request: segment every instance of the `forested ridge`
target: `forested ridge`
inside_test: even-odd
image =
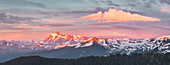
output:
[[[136,54],[128,55],[122,54],[124,55],[119,54],[106,56],[92,56],[86,57],[75,59],[58,59],[46,58],[38,56],[34,56],[22,57],[11,60],[7,62],[1,63],[0,64],[1,65],[170,65],[170,53],[166,54],[154,53],[139,53],[141,54],[134,53]]]

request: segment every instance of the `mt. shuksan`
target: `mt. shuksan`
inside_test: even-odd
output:
[[[78,35],[69,35],[61,34],[58,32],[57,32],[54,34],[49,35],[49,37],[44,40],[43,43],[47,43],[54,44],[59,43],[64,44],[68,44],[66,43],[72,44],[82,42],[87,39],[89,39],[87,37],[83,37]]]

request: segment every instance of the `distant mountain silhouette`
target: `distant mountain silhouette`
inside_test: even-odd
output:
[[[38,41],[32,41],[34,40],[26,41],[10,41],[0,40],[0,63],[3,62],[5,62],[18,57],[23,56],[39,56],[49,58],[57,58],[68,59],[75,58],[73,59],[90,56],[92,55],[95,56],[101,56],[113,54],[125,54],[129,55],[135,53],[149,53],[153,52],[158,53],[170,53],[170,36],[164,36],[152,38],[138,39],[124,39],[106,38],[96,38],[98,37],[87,38],[82,36],[76,35],[61,34],[58,32],[51,34],[46,38],[44,40]]]

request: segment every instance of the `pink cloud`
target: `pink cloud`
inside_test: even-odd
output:
[[[94,10],[91,8],[86,8],[89,10]]]
[[[94,20],[100,22],[120,22],[135,21],[152,21],[150,22],[158,21],[162,21],[160,19],[156,18],[155,18],[144,16],[137,14],[133,14],[129,12],[126,12],[121,10],[111,9],[107,10],[109,11],[105,11],[103,14],[100,10],[99,12],[95,14],[91,14],[84,17],[79,18],[81,19],[90,20]]]
[[[161,9],[161,12],[165,13],[164,12],[170,13],[170,9],[163,8],[165,9]]]
[[[27,28],[27,26],[13,26],[13,28]]]
[[[67,22],[75,22],[75,20],[67,20],[69,21],[64,21]]]
[[[10,32],[6,33],[0,33],[0,40],[29,40],[30,39],[35,40],[39,40],[47,37],[50,32],[41,32],[41,35],[40,32],[14,32],[8,33]]]

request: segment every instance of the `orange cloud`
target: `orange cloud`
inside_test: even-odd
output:
[[[161,9],[161,12],[165,12],[170,13],[170,9],[168,9],[164,8],[166,9]]]
[[[27,26],[13,26],[13,28],[27,28]]]
[[[52,17],[54,18],[44,18],[40,20],[33,20],[36,21],[45,21],[53,23],[57,23],[56,22],[58,23],[69,22],[77,22],[74,20],[62,19],[63,18],[59,19],[61,18],[56,18]]]
[[[144,16],[137,14],[133,14],[129,12],[127,12],[120,10],[112,9],[107,10],[109,11],[105,11],[103,14],[100,10],[98,13],[89,15],[84,17],[79,18],[82,19],[89,20],[93,20],[101,22],[120,22],[135,21],[152,21],[150,22],[158,21],[162,21],[160,19],[156,18],[155,18]]]
[[[114,32],[111,34],[118,36],[127,36],[127,34],[123,33]]]
[[[46,36],[50,33],[48,32],[41,32],[41,35],[39,31],[39,33],[37,32],[16,32],[18,33],[14,32],[16,33],[0,33],[0,40],[29,40],[30,39],[34,40],[37,39],[35,40],[40,39],[46,38]]]
[[[44,21],[53,22],[57,22],[59,21],[55,18],[45,18],[40,20]]]
[[[91,8],[86,8],[89,10],[94,10]]]
[[[67,20],[69,21],[64,21],[67,22],[76,22],[73,20]]]

